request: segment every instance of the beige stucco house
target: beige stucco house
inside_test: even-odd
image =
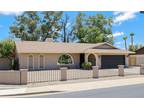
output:
[[[27,68],[31,70],[50,69],[59,69],[59,67],[64,66],[66,66],[70,68],[80,68],[82,63],[88,61],[92,63],[92,65],[97,65],[101,68],[117,68],[117,65],[129,65],[128,62],[128,55],[133,52],[131,52],[119,49],[107,43],[90,44],[86,43],[61,43],[49,41],[44,42],[34,41],[18,41],[17,40],[16,45],[17,58],[19,62],[19,67],[20,69],[25,68]],[[61,55],[66,55],[70,57],[70,63],[66,64],[61,64],[59,63],[59,59],[62,59]]]

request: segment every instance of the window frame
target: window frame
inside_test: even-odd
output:
[[[58,57],[57,61],[57,65],[62,65],[60,66],[65,65],[73,65],[74,64],[74,60],[72,55],[68,54],[62,54]],[[71,59],[72,63],[70,64],[61,64],[58,62],[60,57],[64,55],[68,55]]]
[[[45,56],[41,54],[38,56],[38,69],[45,69]],[[43,68],[40,68],[40,56],[44,57],[43,58]]]
[[[27,67],[30,71],[30,68],[29,63],[30,65],[29,60],[30,56],[32,56],[32,70],[34,70],[34,57],[31,53],[29,56],[28,54],[27,63]]]

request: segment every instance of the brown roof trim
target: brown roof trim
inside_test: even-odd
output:
[[[140,51],[138,50],[144,49],[144,47],[138,49],[134,52]]]

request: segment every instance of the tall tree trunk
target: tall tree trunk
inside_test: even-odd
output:
[[[132,48],[134,44],[133,41],[133,36],[131,36],[131,42]]]
[[[127,50],[127,41],[125,39],[125,50]]]
[[[66,29],[66,25],[64,23],[63,33],[64,31],[64,37],[62,38],[64,38],[63,42],[67,42]]]

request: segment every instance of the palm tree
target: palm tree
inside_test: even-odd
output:
[[[130,33],[131,39],[131,45],[133,48],[134,45],[134,41],[133,36],[134,38],[134,33],[132,33],[134,32]]]
[[[127,50],[127,38],[128,40],[127,36],[124,36],[123,39],[125,43],[125,50]]]

